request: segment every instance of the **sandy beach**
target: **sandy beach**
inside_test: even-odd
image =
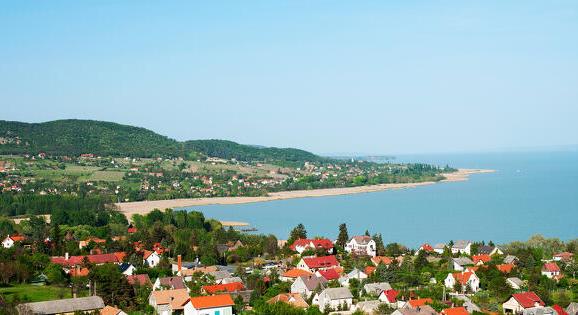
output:
[[[392,189],[414,188],[420,186],[446,182],[458,182],[468,180],[469,176],[473,174],[491,173],[495,170],[475,169],[459,169],[457,172],[444,174],[446,179],[439,182],[406,183],[398,184],[385,184],[354,187],[306,190],[275,192],[263,197],[225,197],[181,199],[145,201],[118,203],[115,204],[121,212],[129,218],[134,214],[145,214],[155,209],[177,208],[182,207],[213,205],[221,204],[226,205],[261,202],[279,200],[298,198],[304,198],[330,196],[373,192]]]

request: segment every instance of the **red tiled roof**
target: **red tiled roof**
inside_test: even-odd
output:
[[[463,285],[467,284],[467,283],[470,278],[474,273],[472,272],[456,272],[458,273],[453,273],[452,275],[454,279]]]
[[[325,270],[322,270],[318,271],[320,275],[329,281],[339,279],[340,276],[339,273],[337,273],[335,269],[329,269]]]
[[[491,261],[491,256],[487,254],[482,254],[480,255],[476,255],[472,256],[472,261],[473,259],[474,264],[478,264],[479,262],[486,263],[490,261]]]
[[[244,290],[245,287],[244,287],[243,283],[239,282],[231,282],[233,283],[223,284],[213,285],[203,286],[202,289],[203,290],[209,294],[214,294],[218,292],[232,292]]]
[[[427,243],[425,243],[421,245],[420,249],[421,249],[427,252],[431,252],[433,251],[433,247],[429,244]]]
[[[567,252],[560,252],[562,253],[555,254],[554,257],[558,257],[562,259],[563,260],[571,260],[574,255],[573,253]]]
[[[446,315],[469,315],[469,314],[465,307],[461,306],[463,307],[457,307],[449,308],[442,310],[441,314]]]
[[[560,272],[560,269],[556,263],[552,262],[550,263],[545,263],[542,269],[545,271],[550,272]]]
[[[419,299],[409,300],[409,302],[410,306],[415,308],[416,307],[422,306],[429,303],[431,303],[434,301],[430,298],[423,298]]]
[[[229,294],[222,294],[224,295],[203,296],[195,297],[191,297],[190,300],[195,309],[199,310],[200,309],[215,308],[217,307],[232,306],[235,304],[233,300]]]
[[[72,266],[81,264],[85,257],[87,257],[90,263],[97,264],[111,263],[115,263],[122,262],[118,260],[117,255],[121,255],[124,253],[122,252],[118,253],[100,254],[93,255],[79,256],[70,256],[68,260],[61,256],[55,257],[51,257],[51,262],[57,264],[64,266]]]
[[[294,268],[296,269],[291,269],[285,272],[282,276],[288,278],[297,278],[300,276],[307,276],[311,275],[311,273],[305,270]]]
[[[557,315],[569,315],[560,305],[556,304],[551,307],[556,311]]]
[[[383,256],[375,256],[377,257],[372,257],[371,260],[373,263],[376,266],[381,263],[387,265],[391,264],[393,261],[393,259],[389,257]]]
[[[326,239],[299,239],[295,241],[294,242],[294,243],[290,245],[290,249],[294,251],[295,251],[297,246],[302,247],[310,247],[312,243],[313,245],[316,249],[319,248],[327,249],[328,250],[334,248],[333,244],[330,240]]]
[[[381,292],[386,296],[386,297],[389,303],[393,303],[397,301],[397,299],[398,291],[391,289]]]
[[[536,303],[541,306],[545,306],[545,303],[542,301],[540,297],[535,294],[535,293],[531,291],[529,292],[517,293],[511,294],[514,298],[521,306],[525,308],[529,308],[534,307]]]
[[[510,273],[515,266],[514,264],[498,264],[500,265],[496,265],[496,268],[503,273]]]
[[[331,256],[313,257],[309,257],[303,258],[304,261],[306,265],[310,268],[328,268],[332,267],[339,266],[339,264],[335,256],[333,255],[329,255]]]
[[[364,272],[365,274],[370,275],[376,270],[376,267],[372,266],[367,266],[366,268],[365,266]]]
[[[15,242],[20,242],[25,240],[27,238],[23,235],[13,235],[9,237],[11,238],[9,239],[11,239]]]

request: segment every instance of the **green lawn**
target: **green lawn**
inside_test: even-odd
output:
[[[12,301],[16,298],[20,301],[33,302],[44,301],[71,297],[71,292],[70,288],[57,287],[53,286],[37,286],[26,284],[16,285],[9,287],[0,287],[0,295],[4,297],[7,301]]]

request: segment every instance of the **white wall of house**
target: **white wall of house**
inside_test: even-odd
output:
[[[145,259],[144,263],[148,265],[149,267],[153,267],[157,266],[160,262],[160,256],[155,252],[154,252]]]
[[[231,306],[224,307],[220,307],[204,309],[199,310],[195,309],[191,302],[189,301],[184,307],[184,315],[232,315],[233,311]]]
[[[2,245],[5,248],[10,248],[14,246],[14,241],[9,237],[7,237],[3,240]]]
[[[126,276],[133,275],[133,274],[136,269],[132,264],[122,273]]]
[[[344,250],[349,253],[354,252],[358,253],[359,252],[360,252],[372,257],[376,257],[376,244],[374,240],[371,240],[365,245],[358,244],[354,237],[346,244]]]
[[[524,309],[516,300],[514,297],[510,297],[510,299],[505,302],[502,306],[503,308],[503,312],[507,314],[514,314],[521,313]]]
[[[541,274],[551,279],[560,274],[561,273],[557,271],[553,272],[547,271],[542,270]]]
[[[305,270],[311,272],[313,272],[313,270],[308,267],[304,260],[305,259],[301,259],[299,263],[297,264],[297,268],[300,269]]]
[[[326,307],[329,307],[333,309],[336,309],[341,305],[347,304],[348,309],[352,306],[352,298],[344,299],[330,299],[327,295],[328,294],[323,294],[319,294],[319,295],[317,303],[319,306],[320,311],[324,311]]]
[[[305,299],[307,299],[311,296],[312,292],[306,287],[304,282],[303,282],[302,278],[297,278],[293,283],[291,286],[291,293],[298,293],[302,295]]]

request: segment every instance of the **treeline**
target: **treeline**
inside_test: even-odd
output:
[[[182,157],[186,159],[196,159],[204,157],[217,157],[225,159],[236,159],[240,161],[273,161],[290,162],[319,161],[324,159],[307,151],[296,149],[261,147],[239,144],[231,141],[219,140],[197,140],[182,142],[160,135],[148,129],[108,122],[88,120],[58,120],[41,123],[28,123],[8,121],[0,121],[0,138],[4,138],[4,144],[0,145],[0,154],[35,154],[42,152],[57,156],[77,156],[81,154],[90,153],[101,156],[138,157]]]

